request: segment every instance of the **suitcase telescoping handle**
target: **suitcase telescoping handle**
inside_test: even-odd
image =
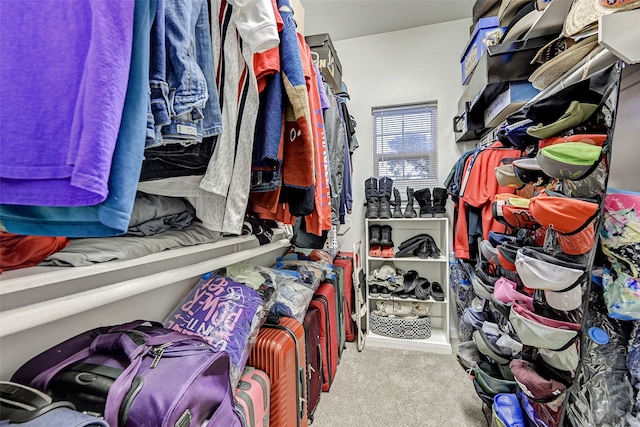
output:
[[[117,378],[109,390],[106,401],[104,415],[105,421],[110,425],[114,426],[118,425],[118,412],[125,397],[132,385],[133,381],[139,370],[144,356],[155,347],[167,346],[180,341],[199,339],[203,341],[199,336],[190,336],[176,332],[170,332],[162,335],[150,336],[135,329],[145,323],[145,321],[140,320],[111,328],[107,333],[99,335],[95,338],[90,346],[83,349],[52,367],[42,372],[32,380],[31,386],[41,390],[45,390],[49,382],[59,371],[72,364],[97,353],[108,353],[117,351],[126,355],[130,363]],[[165,328],[156,322],[150,322],[153,327]]]

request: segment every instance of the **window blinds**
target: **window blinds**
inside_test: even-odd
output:
[[[406,187],[417,189],[437,186],[438,179],[437,166],[437,107],[435,103],[426,103],[417,105],[377,108],[373,108],[373,166],[374,176],[379,178],[385,176],[390,177],[394,182],[394,187],[399,189],[403,197],[406,198]]]

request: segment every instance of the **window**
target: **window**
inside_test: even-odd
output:
[[[385,176],[390,177],[405,199],[407,186],[416,189],[430,187],[438,186],[437,160],[437,109],[436,102],[401,106],[373,108],[373,175],[379,178]]]

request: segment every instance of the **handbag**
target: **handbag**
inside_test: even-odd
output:
[[[209,425],[242,426],[235,409],[229,376],[229,355],[225,352],[218,352],[200,337],[167,330],[160,323],[138,320],[127,324],[90,330],[65,341],[34,357],[19,368],[13,376],[12,381],[29,385],[52,396],[53,400],[64,400],[72,402],[77,410],[100,415],[112,426],[135,427],[149,426],[168,427],[180,427]]]

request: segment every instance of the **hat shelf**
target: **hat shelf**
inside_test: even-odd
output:
[[[559,33],[562,29],[565,18],[571,5],[571,1],[551,1],[545,9],[539,19],[534,23],[526,34],[524,38],[529,39],[555,33]]]
[[[385,347],[445,354],[451,354],[452,348],[450,340],[449,307],[449,274],[447,254],[449,253],[449,218],[410,218],[366,219],[365,231],[366,243],[365,272],[368,280],[375,270],[386,264],[390,265],[404,273],[410,270],[415,270],[421,278],[426,278],[430,283],[439,282],[444,292],[444,301],[436,301],[432,295],[425,299],[418,299],[414,294],[404,299],[397,295],[375,296],[370,294],[369,282],[366,287],[367,331],[366,343],[370,346]],[[421,258],[411,252],[399,257],[394,256],[398,253],[398,247],[405,241],[415,236],[425,233],[431,235],[440,251],[440,255],[436,257]],[[391,227],[391,238],[394,244],[393,249],[394,257],[388,258],[373,256],[369,253],[370,227],[377,225],[387,225]],[[392,314],[390,319],[381,319],[372,314],[380,303],[394,309],[400,305],[419,304],[418,314],[425,310],[429,313],[428,320],[420,313],[415,320],[416,325],[412,325],[411,315],[405,318]],[[415,333],[415,327],[423,328],[425,320],[429,325],[428,337],[424,339],[424,334]],[[415,338],[405,338],[408,330],[414,328]],[[397,321],[396,325],[379,326],[381,321],[391,324]]]
[[[640,62],[640,32],[638,29],[638,22],[640,22],[640,9],[636,9],[603,16],[600,17],[599,26],[599,43],[628,64],[635,64]]]
[[[465,90],[458,103],[459,111],[454,120],[454,134],[457,142],[495,140],[491,132],[511,113],[524,104],[525,94],[521,94],[520,98],[506,97],[509,91],[513,92],[512,86],[526,83],[536,67],[528,62],[541,46],[562,36],[563,26],[572,4],[570,0],[549,1],[542,13],[527,32],[516,41],[504,42],[488,47],[479,59],[477,65],[466,82]],[[557,88],[561,88],[584,78],[586,72],[594,73],[620,60],[628,64],[640,63],[640,32],[637,25],[640,20],[640,9],[632,9],[606,14],[599,16],[597,29],[600,52],[594,50],[541,92],[531,86],[532,93],[525,102],[532,102],[553,92]],[[498,114],[489,114],[491,109],[497,106],[501,108],[506,105]],[[509,60],[501,60],[501,56]],[[587,0],[580,0],[586,4]],[[515,88],[522,92],[522,88]]]

